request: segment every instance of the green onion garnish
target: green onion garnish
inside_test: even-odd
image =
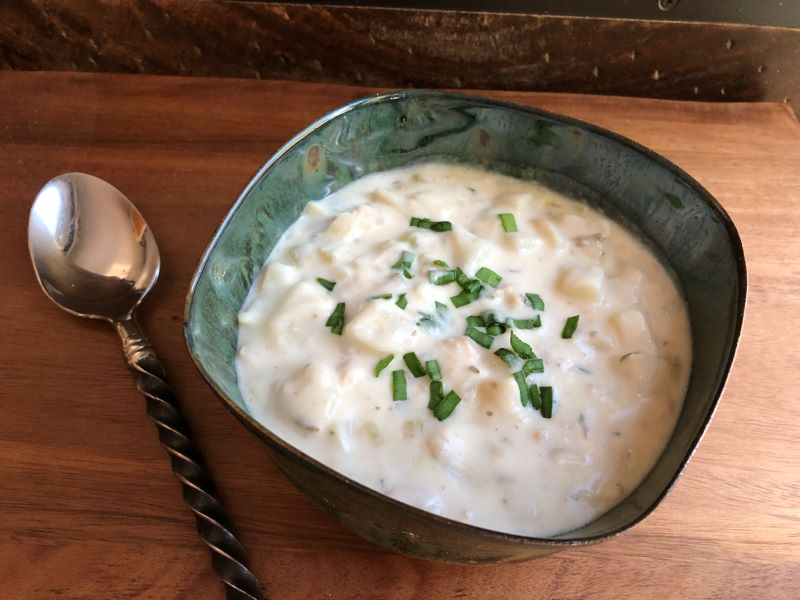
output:
[[[472,326],[469,326],[466,330],[465,335],[486,349],[490,349],[494,338],[490,334],[483,332]]]
[[[471,279],[463,284],[462,288],[464,292],[477,296],[480,292],[482,286],[480,281],[476,279]]]
[[[477,294],[469,293],[464,291],[450,298],[453,305],[457,308],[465,305],[477,300],[478,296]]]
[[[404,310],[407,306],[408,302],[406,297],[406,293],[403,293],[398,296],[398,298],[395,304],[399,307]]]
[[[505,326],[500,324],[494,324],[487,327],[486,330],[487,334],[492,336],[496,336],[501,334],[505,332]]]
[[[449,268],[449,267],[448,263],[442,260],[434,260],[432,265],[437,266],[443,268]]]
[[[446,285],[456,281],[456,274],[454,270],[432,270],[428,272],[428,280],[435,285]]]
[[[579,319],[579,315],[575,315],[568,318],[567,319],[560,336],[564,339],[570,339],[576,331],[578,325]]]
[[[408,368],[416,378],[424,376],[426,373],[424,368],[421,362],[417,356],[414,352],[410,352],[403,355],[403,359],[405,363]]]
[[[443,391],[443,381],[437,380],[431,382],[429,388],[429,398],[428,409],[432,410],[440,403],[444,396]]]
[[[470,279],[463,271],[460,267],[455,267],[456,276],[456,280],[459,285],[463,288],[466,283],[470,281]]]
[[[336,284],[336,282],[332,281],[319,277],[315,279],[318,283],[328,290],[331,291],[333,290]]]
[[[541,406],[541,399],[540,388],[536,384],[532,384],[529,389],[530,398],[531,400],[532,406],[535,410],[539,410]]]
[[[483,317],[479,315],[475,315],[466,317],[466,323],[471,326],[480,327],[486,327],[487,323]]]
[[[380,299],[387,300],[392,298],[392,294],[386,293],[388,294],[383,294],[379,295],[371,296],[368,297],[369,300],[373,300]]]
[[[405,372],[402,370],[392,371],[392,393],[393,401],[407,400],[406,379]]]
[[[411,271],[415,258],[414,254],[408,251],[402,251],[400,259],[392,266],[392,269],[400,270],[407,279],[413,278]]]
[[[510,233],[517,232],[517,226],[515,218],[513,214],[509,213],[503,213],[498,215],[504,230],[506,233]]]
[[[413,226],[426,229],[437,232],[444,232],[452,230],[452,223],[448,221],[432,221],[431,219],[427,218],[412,217],[410,221],[410,226]]]
[[[529,390],[525,375],[521,370],[512,374],[518,386],[521,404],[526,407],[531,401]]]
[[[326,327],[330,327],[333,334],[340,335],[342,334],[344,323],[345,303],[338,303],[333,311],[327,320],[325,324]]]
[[[533,319],[513,319],[514,326],[518,329],[533,329],[536,325],[536,321]]]
[[[526,293],[525,295],[528,300],[535,311],[536,310],[543,311],[545,307],[544,303],[542,299],[539,294],[533,293]]]
[[[432,381],[439,381],[442,377],[440,368],[439,364],[437,360],[430,360],[425,362],[425,369],[429,376]]]
[[[534,320],[534,325],[533,323],[534,328],[538,328],[541,327],[542,324],[540,315],[537,315]]]
[[[499,348],[494,354],[503,360],[509,367],[514,368],[516,367],[520,360],[513,351],[506,348]]]
[[[541,406],[540,410],[543,418],[552,418],[553,400],[553,391],[551,386],[540,386]]]
[[[544,367],[543,360],[539,358],[534,358],[525,361],[522,370],[526,375],[534,373],[544,373]]]
[[[503,278],[490,269],[486,267],[482,267],[476,272],[475,277],[487,284],[493,287],[497,287]]]
[[[418,227],[428,229],[430,229],[432,223],[431,219],[425,218],[412,217],[410,220],[410,226]]]
[[[510,341],[512,348],[519,357],[526,359],[536,358],[535,354],[532,350],[531,346],[516,336],[512,330],[510,338]]]
[[[377,364],[374,371],[376,379],[384,369],[391,363],[394,358],[394,354],[389,354],[389,355],[380,360]]]
[[[436,310],[440,317],[441,315],[442,317],[442,313],[447,311],[448,309],[447,305],[438,301],[435,301],[435,306]]]
[[[451,390],[433,409],[434,416],[440,421],[442,421],[450,416],[450,415],[461,400],[461,398],[455,393],[457,392]]]

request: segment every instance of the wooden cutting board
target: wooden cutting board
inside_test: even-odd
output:
[[[691,463],[668,498],[647,520],[616,541],[518,564],[482,567],[435,564],[390,553],[349,533],[302,497],[267,460],[262,445],[223,408],[190,363],[181,329],[184,296],[196,262],[234,199],[264,161],[298,130],[330,109],[375,90],[362,88],[298,83],[109,75],[0,72],[0,396],[0,598],[222,598],[222,593],[140,398],[123,363],[115,334],[104,324],[70,317],[49,302],[36,285],[26,247],[27,214],[37,190],[51,177],[64,171],[86,171],[111,181],[136,203],[157,235],[163,263],[161,280],[142,308],[141,319],[168,371],[261,580],[271,598],[791,598],[800,590],[800,322],[800,125],[786,106],[771,104],[714,104],[533,93],[483,93],[574,116],[607,127],[658,151],[689,172],[713,193],[733,217],[744,242],[750,281],[748,310],[738,356],[716,416]]]

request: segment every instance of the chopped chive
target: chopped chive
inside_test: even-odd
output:
[[[535,354],[532,350],[531,346],[516,336],[512,330],[510,338],[510,341],[512,348],[519,357],[526,359],[536,358]]]
[[[435,285],[446,285],[456,281],[456,274],[454,270],[433,270],[428,272],[428,280]]]
[[[417,356],[414,352],[410,352],[403,355],[403,359],[406,365],[411,372],[416,378],[424,376],[426,373],[424,368],[421,362]]]
[[[536,325],[534,319],[513,319],[514,328],[515,327],[518,329],[533,329]]]
[[[440,403],[444,396],[443,391],[443,382],[439,380],[435,380],[430,383],[429,390],[429,396],[428,409],[432,410]]]
[[[477,300],[477,294],[468,293],[463,291],[450,299],[453,305],[457,308],[465,305]]]
[[[410,221],[410,226],[420,227],[421,228],[430,229],[432,224],[431,220],[427,218],[412,217]]]
[[[448,221],[433,221],[428,218],[411,217],[410,222],[410,226],[413,226],[430,230],[437,232],[444,232],[452,230],[452,223]]]
[[[578,325],[579,319],[579,315],[575,315],[568,318],[567,319],[560,336],[564,339],[570,339],[576,331]]]
[[[540,410],[543,418],[552,418],[553,400],[553,391],[551,386],[540,386],[541,406]]]
[[[440,421],[442,421],[450,416],[450,415],[461,400],[461,399],[456,392],[451,390],[441,401],[439,401],[433,409],[434,416]]]
[[[465,335],[486,349],[490,349],[494,338],[490,334],[483,332],[472,326],[469,326],[466,331]]]
[[[456,280],[459,285],[463,287],[466,283],[470,281],[470,279],[463,271],[460,267],[455,267],[456,276]]]
[[[487,284],[493,287],[497,287],[497,285],[501,282],[502,278],[497,273],[486,267],[482,267],[476,272],[475,277]]]
[[[406,293],[403,293],[398,296],[398,298],[395,304],[399,307],[404,310],[407,306],[408,302],[406,297]]]
[[[525,295],[530,303],[534,310],[543,311],[545,307],[544,303],[542,299],[539,294],[533,293],[526,293]]]
[[[434,260],[432,265],[437,266],[443,268],[449,268],[449,267],[448,263],[442,260]]]
[[[321,277],[316,278],[317,282],[329,291],[333,290],[336,284],[336,282],[325,279]]]
[[[480,327],[486,327],[487,323],[483,317],[479,315],[475,315],[471,316],[467,316],[466,323],[471,326]]]
[[[380,360],[376,365],[374,372],[376,378],[379,377],[380,373],[391,363],[394,358],[394,354],[390,354]]]
[[[448,310],[448,308],[445,304],[438,301],[435,301],[435,307],[437,311],[437,313],[441,314],[443,312]]]
[[[442,377],[440,368],[439,364],[437,360],[430,360],[425,362],[425,369],[429,376],[432,381],[439,381]]]
[[[400,259],[392,266],[392,269],[400,270],[407,279],[413,278],[413,275],[410,270],[412,267],[416,256],[412,253],[406,250],[402,251]]]
[[[345,303],[338,303],[333,311],[327,320],[325,324],[326,327],[330,327],[332,334],[341,335],[343,331],[344,323]]]
[[[406,380],[405,371],[401,370],[392,371],[392,395],[393,401],[407,400]]]
[[[506,348],[499,348],[494,354],[503,360],[509,367],[514,368],[516,367],[520,360],[513,351]]]
[[[517,232],[517,226],[515,218],[513,214],[509,213],[503,213],[498,215],[504,230],[506,233],[510,233]]]
[[[544,367],[543,360],[539,358],[534,358],[525,361],[522,370],[526,375],[534,373],[544,373]]]
[[[537,315],[534,320],[534,325],[533,323],[534,328],[538,328],[541,327],[542,324],[540,315]]]
[[[501,334],[505,332],[505,326],[500,324],[494,324],[486,327],[486,333],[492,336],[496,336]]]
[[[541,399],[540,388],[536,384],[532,384],[529,389],[529,393],[532,405],[535,410],[539,410],[541,406]]]
[[[519,389],[520,401],[523,406],[527,406],[531,400],[528,386],[525,374],[521,371],[513,373],[513,377],[517,384]]]
[[[463,291],[469,294],[474,294],[476,298],[480,291],[482,286],[480,281],[476,279],[472,279],[464,283],[462,287]]]
[[[380,299],[387,300],[392,298],[392,294],[386,293],[388,294],[383,294],[379,295],[371,296],[368,297],[369,300],[373,300]]]

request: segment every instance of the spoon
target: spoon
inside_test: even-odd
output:
[[[263,592],[256,578],[249,569],[245,550],[234,535],[227,512],[217,497],[217,492],[174,394],[165,381],[165,371],[135,319],[135,310],[158,279],[160,258],[154,237],[140,213],[122,193],[104,180],[83,173],[68,173],[52,179],[39,192],[32,206],[28,229],[28,242],[35,273],[45,294],[62,309],[79,316],[106,320],[113,325],[121,339],[125,358],[147,403],[147,413],[157,426],[160,442],[169,454],[172,468],[182,487],[184,501],[195,515],[198,533],[210,550],[214,571],[223,582],[228,600],[262,600]]]

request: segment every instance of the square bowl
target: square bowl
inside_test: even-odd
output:
[[[624,532],[647,516],[667,494],[692,454],[709,423],[730,369],[742,324],[746,292],[746,273],[742,245],[732,221],[714,198],[686,173],[654,152],[606,130],[567,117],[474,96],[417,90],[382,94],[356,101],[322,117],[280,149],[258,172],[231,209],[201,259],[187,296],[184,331],[193,362],[228,409],[264,442],[271,458],[294,485],[348,528],[373,541],[403,553],[450,562],[487,563],[527,559],[566,548],[600,542]],[[250,415],[238,388],[235,364],[238,332],[237,315],[254,279],[282,233],[299,217],[307,201],[318,200],[367,174],[427,161],[442,161],[483,168],[524,179],[531,179],[593,205],[644,239],[675,275],[686,300],[691,325],[693,358],[690,379],[682,411],[668,444],[649,474],[619,505],[584,526],[551,538],[535,538],[492,531],[442,517],[394,500],[335,471],[282,440]]]

